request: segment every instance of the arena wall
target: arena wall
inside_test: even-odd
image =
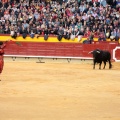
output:
[[[54,42],[24,42],[18,43],[20,42],[14,42],[12,41],[11,43],[10,41],[5,49],[5,55],[8,56],[25,57],[40,57],[63,58],[70,58],[87,59],[92,59],[92,55],[87,53],[97,48],[104,50],[109,50],[113,56],[113,49],[115,49],[118,44],[117,42],[95,42],[91,44],[72,43]],[[120,50],[117,50],[117,57],[115,58],[119,59],[120,54]],[[111,58],[113,59],[113,57]]]
[[[119,42],[114,42],[116,41],[111,42],[111,41],[102,42],[98,42],[97,39],[99,38],[95,38],[93,43],[91,44],[83,44],[82,41],[86,39],[85,37],[79,42],[77,41],[77,37],[74,41],[72,40],[67,40],[63,39],[60,41],[58,41],[56,36],[52,36],[46,41],[45,41],[43,36],[39,37],[40,38],[35,38],[33,39],[28,36],[26,39],[23,39],[22,36],[18,37],[15,39],[11,38],[11,36],[7,35],[9,36],[1,36],[1,41],[11,40],[8,42],[7,46],[5,49],[5,56],[16,57],[28,57],[53,58],[66,58],[75,59],[92,59],[92,55],[87,53],[97,48],[104,50],[107,50],[111,52],[112,56],[112,60],[117,61],[119,61],[120,59],[120,50],[119,48],[115,49],[117,48],[115,47],[119,47]]]

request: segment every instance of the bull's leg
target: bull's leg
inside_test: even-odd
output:
[[[104,65],[103,69],[105,69],[106,63],[106,61],[104,61]]]
[[[93,69],[95,69],[95,65],[96,63],[94,59],[93,65]]]
[[[113,68],[112,67],[111,61],[109,59],[109,69]]]
[[[99,69],[101,69],[101,66],[102,62],[100,62],[99,65]]]

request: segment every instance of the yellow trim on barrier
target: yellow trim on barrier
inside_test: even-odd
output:
[[[58,40],[57,37],[58,36],[49,36],[47,41],[45,41],[43,36],[38,37],[40,38],[33,37],[35,38],[32,38],[28,36],[24,39],[22,36],[20,36],[15,39],[10,36],[0,36],[0,41],[13,40],[14,41],[25,42],[65,42],[78,43],[83,43],[84,39],[85,41],[86,39],[84,36],[80,42],[78,42],[78,38],[76,38],[73,40],[67,40],[63,38],[62,39],[61,41]],[[98,41],[98,38],[94,38],[94,41]],[[109,39],[106,41],[111,41]],[[119,38],[119,42],[120,44],[120,40]]]
[[[34,38],[29,37],[29,36],[24,39],[22,36],[20,36],[15,39],[10,36],[0,36],[0,41],[5,41],[10,39],[11,40],[23,42],[59,42],[59,39],[58,41],[57,36],[50,37],[52,36],[48,37],[48,40],[46,41],[43,39],[45,38],[40,36],[39,38],[34,37]],[[78,38],[76,38],[73,40],[67,40],[63,38],[62,39],[60,42],[74,42],[72,43],[77,42],[78,42]],[[78,43],[81,43],[87,38],[82,38],[82,40]],[[97,38],[95,38],[95,41],[97,41]]]

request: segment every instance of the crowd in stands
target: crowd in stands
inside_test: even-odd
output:
[[[64,0],[60,3],[55,1],[56,0],[49,2],[41,2],[41,0],[33,0],[30,2],[27,0],[10,0],[7,2],[0,2],[0,34],[9,34],[14,38],[15,38],[20,35],[22,35],[25,39],[28,34],[32,38],[37,37],[37,39],[40,35],[44,35],[46,40],[49,36],[50,35],[56,35],[60,41],[63,37],[68,40],[70,39],[74,40],[75,37],[78,37],[79,42],[84,35],[88,40],[93,40],[95,36],[97,36],[99,41],[106,41],[107,38],[111,40],[112,41],[113,40],[118,41],[120,37],[120,0],[113,0],[113,5],[108,5],[106,1],[107,0]]]

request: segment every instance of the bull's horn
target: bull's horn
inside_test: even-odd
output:
[[[100,53],[100,51],[95,51],[98,53]]]
[[[92,51],[91,51],[87,54],[92,54],[94,52]]]

